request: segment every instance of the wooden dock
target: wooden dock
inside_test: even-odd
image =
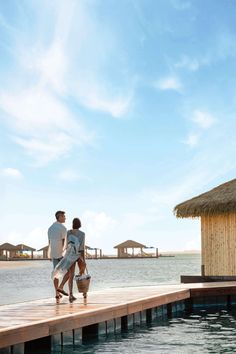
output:
[[[145,316],[152,316],[150,310],[162,306],[167,306],[167,311],[170,315],[173,303],[183,301],[186,305],[190,300],[193,304],[195,299],[210,297],[218,297],[227,304],[236,298],[236,282],[214,282],[208,283],[187,284],[158,286],[115,288],[107,290],[90,292],[88,295],[87,304],[84,304],[82,295],[78,293],[78,299],[72,304],[68,304],[68,297],[63,297],[59,304],[55,304],[55,299],[45,299],[9,305],[0,306],[0,353],[14,353],[20,354],[27,353],[26,347],[34,342],[41,339],[46,339],[47,346],[51,346],[52,343],[63,344],[63,333],[64,335],[64,342],[66,342],[65,338],[71,337],[74,343],[77,334],[80,338],[87,338],[98,333],[98,325],[106,332],[110,320],[113,327],[120,327],[127,328],[130,315],[145,313]]]

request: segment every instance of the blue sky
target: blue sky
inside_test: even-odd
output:
[[[0,0],[0,130],[1,229],[0,242],[23,243],[39,248],[47,244],[47,229],[54,220],[54,212],[59,209],[65,210],[67,217],[66,226],[70,228],[73,217],[81,217],[87,245],[102,248],[105,254],[114,252],[113,246],[130,238],[163,251],[200,249],[200,220],[177,220],[173,214],[173,206],[235,177],[236,167],[235,150],[236,113],[236,4],[234,0],[221,1],[209,0],[89,0],[83,1],[61,0]]]

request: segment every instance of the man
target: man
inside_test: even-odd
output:
[[[64,247],[66,241],[67,231],[66,227],[62,224],[66,221],[65,212],[63,211],[58,211],[55,213],[56,221],[49,227],[48,232],[48,237],[49,243],[48,256],[53,263],[53,268],[55,268],[62,258],[62,255]],[[54,281],[54,286],[56,294],[56,299],[59,300],[61,296],[61,293],[65,295],[68,296],[68,295],[63,289],[59,294],[58,290],[59,282],[55,277]]]

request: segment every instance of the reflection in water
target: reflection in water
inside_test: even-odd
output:
[[[120,333],[115,335],[111,334],[106,337],[100,337],[99,341],[84,345],[67,346],[60,348],[53,353],[74,354],[114,353],[125,354],[135,353],[142,354],[154,353],[169,354],[186,354],[223,353],[236,353],[236,313],[233,312],[219,311],[209,315],[205,310],[188,316],[165,321],[157,320],[150,325],[143,324],[137,325],[132,329],[125,333]],[[44,351],[42,354],[49,354]]]

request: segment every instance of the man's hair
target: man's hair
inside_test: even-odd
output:
[[[65,215],[65,212],[63,211],[57,211],[55,214],[56,219],[58,220],[61,215]]]
[[[74,218],[72,224],[72,228],[75,229],[79,229],[81,226],[81,222],[79,218]]]

